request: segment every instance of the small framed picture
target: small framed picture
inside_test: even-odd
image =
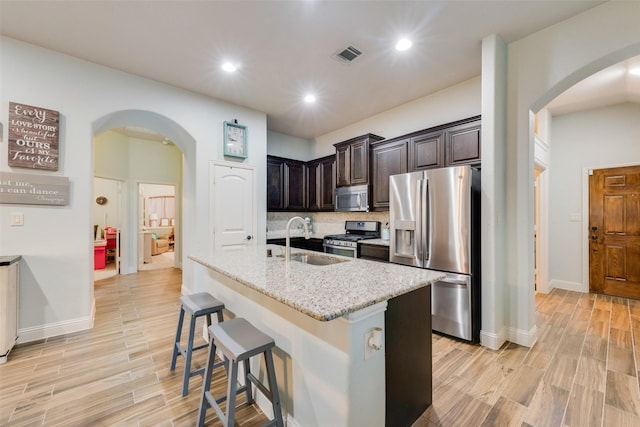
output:
[[[161,224],[159,225],[164,226],[169,226],[169,219],[167,218],[162,218],[161,220]]]
[[[229,156],[243,158],[247,158],[247,130],[246,126],[243,126],[236,123],[224,121],[224,155]]]

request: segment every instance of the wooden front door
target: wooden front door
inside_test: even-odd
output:
[[[589,180],[589,232],[590,252],[589,263],[591,292],[635,298],[640,298],[640,166],[625,167],[593,170]]]

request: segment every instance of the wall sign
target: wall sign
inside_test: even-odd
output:
[[[44,175],[38,175],[22,174],[6,172],[0,172],[0,204],[18,204],[41,205],[56,205],[60,206],[69,204],[69,181],[67,177],[59,177]]]
[[[8,135],[8,166],[17,167],[58,171],[59,143],[59,112],[34,106],[10,102],[9,110]]]

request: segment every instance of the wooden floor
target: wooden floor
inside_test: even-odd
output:
[[[433,335],[434,402],[413,427],[435,426],[640,426],[640,391],[638,381],[638,365],[640,353],[640,301],[592,294],[585,294],[555,289],[549,294],[536,295],[537,313],[538,341],[531,349],[508,343],[497,351],[457,342]]]
[[[537,294],[539,340],[531,349],[508,343],[497,351],[433,335],[434,402],[414,426],[612,426],[640,426],[640,395],[637,359],[640,352],[640,301],[555,290],[550,295]],[[181,397],[182,358],[174,373],[168,370],[179,307],[181,272],[175,268],[115,277],[95,282],[96,320],[92,330],[16,346],[5,365],[0,365],[0,426],[112,426],[195,426],[202,382],[200,376],[192,377],[189,396]],[[256,407],[247,405],[240,398],[237,425],[260,426],[267,420]],[[222,395],[225,378],[217,377],[211,387]],[[208,410],[207,426],[221,425],[212,411]],[[202,366],[207,356],[204,351],[194,357],[194,366]]]
[[[201,375],[191,378],[189,395],[183,398],[181,394],[184,360],[180,357],[175,371],[171,372],[169,368],[179,309],[181,270],[170,269],[143,272],[124,276],[117,276],[95,282],[96,317],[93,330],[53,338],[40,342],[15,346],[7,363],[0,366],[0,426],[113,426],[192,426],[196,424],[202,381]],[[267,420],[257,407],[245,405],[244,397],[238,397],[237,421],[244,426],[260,426]],[[218,376],[211,385],[215,395],[224,393],[226,377]],[[206,360],[206,350],[194,353],[194,367],[203,366]],[[221,426],[213,410],[208,409],[207,426]],[[195,344],[205,343],[200,333],[200,337]],[[202,326],[202,321],[198,321],[198,332]],[[183,338],[187,333],[188,325],[183,331]]]

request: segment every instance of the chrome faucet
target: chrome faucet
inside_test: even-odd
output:
[[[290,259],[291,252],[290,243],[290,229],[291,225],[294,221],[299,220],[303,224],[304,230],[304,235],[305,239],[309,239],[310,237],[308,225],[304,219],[300,216],[296,216],[291,218],[288,222],[286,226],[285,235],[285,260],[287,263]]]

